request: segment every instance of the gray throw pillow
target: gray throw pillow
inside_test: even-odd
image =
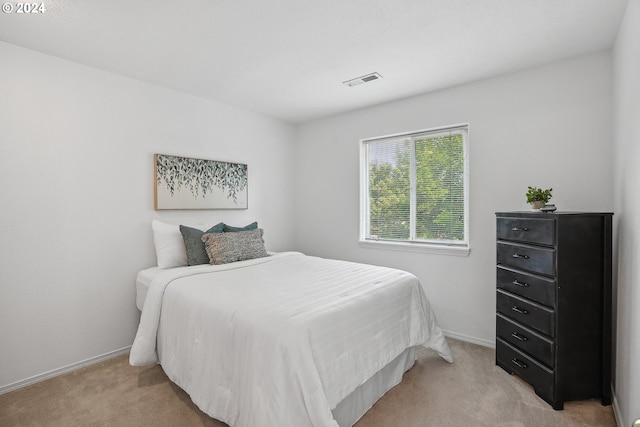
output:
[[[217,265],[269,256],[265,249],[262,229],[250,230],[226,233],[205,233],[202,237],[203,242],[211,264]]]
[[[242,231],[253,230],[258,228],[258,224],[257,222],[253,222],[253,223],[247,225],[243,227],[237,227],[224,224],[223,229],[224,232],[237,232]]]
[[[185,245],[187,257],[187,264],[190,266],[204,264],[208,264],[210,261],[205,249],[205,246],[202,240],[202,236],[206,233],[222,233],[224,225],[222,222],[215,225],[206,231],[182,225],[180,225],[180,229]]]

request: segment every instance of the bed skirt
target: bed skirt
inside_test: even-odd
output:
[[[357,388],[337,405],[332,411],[334,418],[341,427],[349,427],[356,423],[374,404],[378,400],[388,391],[402,381],[403,374],[413,366],[416,359],[416,347],[412,347],[407,349],[368,380]]]

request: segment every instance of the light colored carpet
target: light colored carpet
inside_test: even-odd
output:
[[[420,350],[415,366],[405,374],[403,382],[391,390],[357,423],[355,427],[424,427],[461,427],[465,426],[484,427],[616,427],[612,406],[602,406],[598,400],[567,402],[563,411],[556,411],[535,395],[527,384],[496,367],[494,350],[448,338],[455,360],[454,364],[446,363],[430,350]],[[222,427],[226,425],[207,416],[194,405],[186,393],[167,379],[160,366],[144,367],[132,367],[128,365],[128,355],[119,357],[0,396],[0,426],[211,426]]]

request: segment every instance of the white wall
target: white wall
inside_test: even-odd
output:
[[[614,390],[619,426],[630,426],[633,420],[640,418],[640,309],[640,217],[640,194],[637,187],[640,182],[640,114],[640,72],[640,1],[630,0],[613,51],[614,94],[615,187],[615,198],[614,235],[616,239],[615,251],[617,255],[617,285],[615,289],[617,305],[614,311],[617,315],[616,336]]]
[[[135,272],[156,263],[150,224],[155,217],[178,223],[184,220],[245,224],[256,219],[265,230],[266,247],[271,250],[291,249],[293,238],[291,212],[294,127],[259,115],[150,85],[0,42],[0,237],[0,388],[132,345],[140,314],[135,307]],[[153,210],[153,153],[162,153],[246,163],[249,169],[249,210],[239,211],[157,212]]]
[[[619,279],[615,394],[626,426],[640,414],[631,412],[640,398],[638,362],[640,317],[632,307],[640,302],[636,245],[640,228],[635,188],[625,183],[638,183],[640,92],[636,76],[640,74],[638,32],[640,17],[638,2],[631,2],[614,53],[616,123],[612,123],[612,73],[609,53],[593,55],[332,117],[293,127],[265,117],[47,56],[0,42],[0,184],[0,388],[130,346],[138,323],[134,285],[136,271],[155,263],[150,222],[155,217],[171,222],[194,221],[246,223],[257,219],[265,229],[267,245],[270,250],[298,249],[310,254],[405,268],[420,277],[444,329],[458,336],[489,345],[494,342],[495,272],[495,211],[525,209],[524,194],[527,184],[555,188],[553,201],[563,210],[612,210],[615,202]],[[470,123],[471,177],[471,255],[462,257],[366,249],[358,247],[358,139],[464,122]],[[249,163],[249,210],[243,211],[154,212],[153,207],[153,152]],[[614,183],[612,128],[616,138]]]
[[[553,201],[562,210],[613,211],[613,182],[611,138],[612,127],[611,60],[609,53],[601,53],[344,114],[308,123],[298,128],[296,186],[297,247],[308,254],[345,259],[402,268],[416,274],[424,286],[443,329],[456,336],[493,346],[495,335],[495,212],[503,210],[526,210],[525,193],[528,185],[553,188]],[[359,197],[359,139],[468,122],[470,131],[470,234],[471,252],[468,257],[402,252],[358,247]],[[366,84],[351,89],[366,90]]]

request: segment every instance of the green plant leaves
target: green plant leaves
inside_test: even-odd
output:
[[[537,201],[541,201],[547,203],[552,197],[552,188],[546,189],[528,186],[528,190],[526,194],[527,203],[532,203]]]

